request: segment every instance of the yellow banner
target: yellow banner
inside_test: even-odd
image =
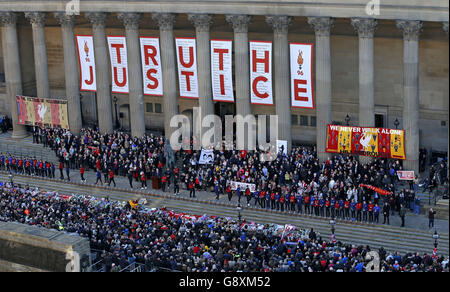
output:
[[[351,134],[352,136],[351,128],[346,127],[342,127],[340,132],[339,133],[338,145],[338,149],[340,153],[351,153],[352,148],[351,147]]]
[[[402,133],[396,133],[392,131],[390,139],[391,149],[391,156],[394,158],[405,159],[405,153],[404,148],[405,150],[404,139],[404,134]]]
[[[60,124],[61,128],[69,129],[68,118],[68,116],[67,103],[60,103],[59,106],[60,120]]]
[[[33,125],[34,125],[36,121],[35,116],[34,102],[33,101],[31,98],[26,97],[25,100],[26,104],[27,116],[27,121]]]

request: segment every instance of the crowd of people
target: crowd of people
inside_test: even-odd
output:
[[[305,231],[268,224],[264,225],[212,216],[204,216],[180,214],[167,209],[148,209],[146,206],[80,195],[64,195],[53,192],[46,192],[30,187],[21,188],[14,186],[7,182],[0,182],[0,221],[11,221],[73,233],[89,239],[92,250],[101,250],[101,271],[121,271],[131,264],[139,265],[146,271],[151,271],[158,267],[176,271],[197,272],[251,272],[256,271],[275,272],[362,272],[372,267],[373,259],[369,254],[372,249],[368,246],[359,246],[324,240],[313,230]],[[380,262],[375,264],[375,268],[383,272],[416,272],[421,271],[448,272],[448,259],[435,253],[425,254],[413,253],[401,254],[388,252],[381,247],[378,251]]]
[[[0,167],[24,173],[51,177],[55,178],[55,169],[59,170],[59,179],[70,179],[70,169],[77,169],[80,173],[82,182],[86,181],[84,175],[85,171],[92,170],[96,172],[96,183],[116,184],[114,176],[127,176],[131,188],[140,187],[147,190],[147,181],[156,178],[163,191],[168,191],[173,185],[173,193],[179,194],[180,186],[189,191],[190,197],[196,197],[196,191],[209,191],[215,193],[217,200],[221,196],[226,196],[230,202],[236,196],[239,203],[262,208],[358,221],[380,223],[382,215],[383,223],[389,224],[389,217],[397,212],[403,219],[407,209],[418,210],[419,199],[416,195],[417,182],[413,181],[409,187],[400,188],[396,172],[403,169],[399,160],[374,159],[369,163],[362,166],[354,156],[348,155],[335,156],[321,163],[314,148],[294,147],[287,155],[280,152],[273,161],[263,161],[257,151],[215,150],[213,162],[208,164],[199,163],[200,151],[182,150],[174,153],[176,162],[172,167],[167,167],[167,156],[165,152],[165,138],[151,134],[136,139],[123,132],[114,132],[110,134],[101,134],[98,130],[89,128],[83,129],[78,137],[64,129],[40,127],[36,126],[33,130],[33,142],[51,148],[59,159],[59,165],[30,158],[22,159],[0,155]],[[362,187],[361,184],[373,186],[391,193],[385,197],[370,189]],[[242,188],[232,188],[232,181],[255,185],[254,191],[250,191],[250,187]]]

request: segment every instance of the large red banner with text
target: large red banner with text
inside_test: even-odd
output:
[[[18,123],[22,125],[36,125],[57,127],[58,126],[69,130],[68,117],[67,100],[47,99],[23,96],[16,96],[18,111]]]
[[[404,130],[380,128],[359,127],[332,125],[327,125],[327,131],[326,152],[333,153],[353,154],[366,156],[386,158],[405,159],[405,151]]]

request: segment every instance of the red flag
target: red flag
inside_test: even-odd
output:
[[[52,126],[60,126],[61,124],[60,119],[59,106],[59,102],[55,101],[52,101],[51,104],[51,112],[52,122]]]
[[[332,129],[329,124],[327,127],[327,146],[326,151],[329,152],[338,152],[338,140],[339,130],[336,129]]]
[[[381,195],[389,195],[393,193],[389,191],[388,191],[372,186],[373,185],[360,184],[360,187],[365,187],[374,191],[380,194]]]
[[[390,136],[389,132],[385,132],[381,131],[378,135],[379,139],[378,140],[378,152],[380,157],[385,158],[390,158]]]

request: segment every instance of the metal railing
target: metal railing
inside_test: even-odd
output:
[[[434,189],[432,194],[429,196],[434,198],[432,200],[434,203],[435,206],[439,200],[445,196],[443,195],[447,194],[448,197],[448,184],[442,184],[444,185],[439,185]],[[431,203],[430,204],[431,206]]]

